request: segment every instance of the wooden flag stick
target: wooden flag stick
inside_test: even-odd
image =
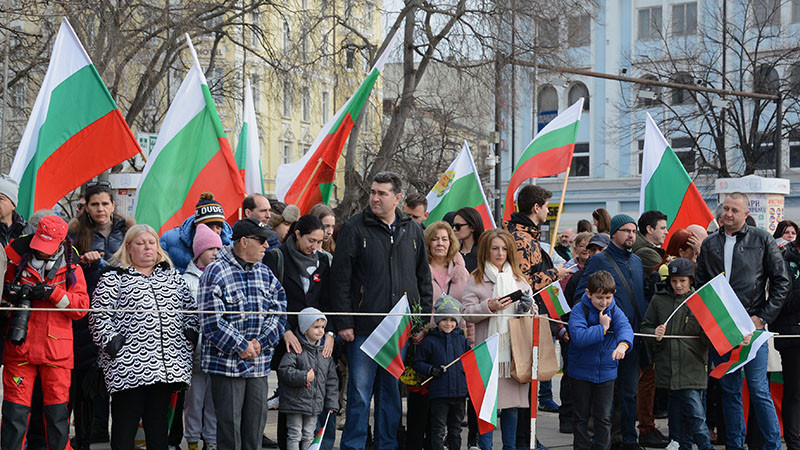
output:
[[[323,161],[322,158],[319,158],[316,165],[301,191],[301,192],[294,204],[297,205],[301,198],[302,199],[304,194],[309,186],[311,182]]]
[[[555,244],[558,237],[558,230],[560,223],[561,215],[562,215],[565,196],[568,179],[571,166],[568,166],[566,170],[563,184],[560,199],[556,220],[555,225],[552,231],[551,244],[549,252],[549,256],[552,257],[554,250]]]
[[[445,366],[444,365],[444,369],[446,369],[458,362],[461,358],[460,356],[459,358],[458,358]],[[425,384],[433,379],[432,375],[431,377],[429,377],[420,384],[420,386],[424,385]]]

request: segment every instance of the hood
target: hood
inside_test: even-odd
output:
[[[309,350],[313,351],[317,350],[321,350],[323,346],[323,339],[320,339],[316,344],[312,344],[309,342],[304,334],[296,333],[301,344],[304,350]]]
[[[591,300],[585,292],[582,297],[581,302],[588,307],[589,307],[590,311],[599,311],[593,305]],[[611,314],[616,307],[616,303],[615,298],[612,298],[611,304],[606,309],[606,314]]]
[[[194,215],[191,215],[179,226],[179,235],[182,242],[191,250],[195,232]],[[224,247],[232,243],[232,227],[226,222],[224,222],[222,231],[220,235]]]
[[[524,232],[530,234],[534,240],[538,241],[541,233],[540,232],[537,225],[526,215],[519,212],[514,212],[507,224],[507,230],[512,233],[516,231]]]
[[[190,262],[186,269],[184,273],[185,275],[189,275],[195,277],[199,279],[202,275],[203,271],[199,269],[196,265],[194,261],[190,261]]]
[[[125,217],[114,214],[112,218],[112,231],[115,231],[123,229],[127,230],[136,224],[135,218],[129,217]],[[72,236],[77,236],[78,232],[79,232],[80,224],[76,216],[68,221],[68,233]]]

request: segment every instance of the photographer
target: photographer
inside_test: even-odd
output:
[[[83,317],[87,312],[73,310],[89,308],[89,301],[82,269],[74,263],[78,259],[67,238],[67,224],[58,216],[45,216],[39,223],[35,234],[18,238],[6,247],[8,258],[8,269],[5,276],[4,303],[14,306],[30,308],[59,308],[65,311],[15,311],[11,314],[6,338],[4,358],[2,424],[0,428],[0,448],[21,450],[26,432],[34,383],[37,377],[41,377],[44,400],[44,413],[48,449],[63,449],[68,447],[69,419],[67,404],[69,398],[70,372],[73,366],[72,321]]]

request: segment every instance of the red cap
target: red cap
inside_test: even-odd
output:
[[[35,233],[29,246],[33,249],[49,255],[55,253],[66,236],[68,227],[64,220],[57,216],[53,215],[43,217],[39,222]]]

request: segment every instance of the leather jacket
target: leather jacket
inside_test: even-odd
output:
[[[791,282],[781,253],[773,237],[766,231],[746,225],[734,235],[736,238],[730,276],[728,281],[749,315],[757,316],[767,323],[771,323],[776,319],[791,288]],[[725,234],[723,227],[704,240],[698,257],[696,278],[697,286],[701,286],[724,271],[724,256]],[[767,295],[767,280],[769,280],[769,295]]]

